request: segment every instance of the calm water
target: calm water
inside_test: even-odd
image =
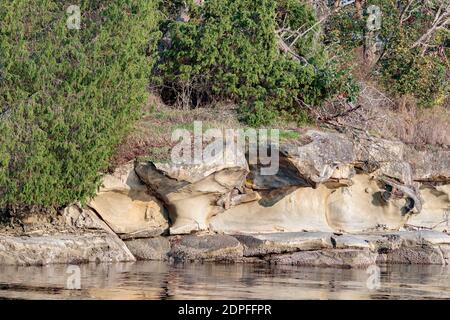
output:
[[[80,266],[81,290],[67,290],[68,277],[67,266],[59,265],[40,267],[12,267],[0,266],[0,298],[14,299],[18,298],[23,299],[428,299],[432,298],[450,299],[450,268],[439,266],[393,266],[381,267],[380,284],[379,289],[371,290],[367,288],[367,281],[370,276],[365,270],[348,270],[324,268],[311,268],[291,266],[268,266],[244,264],[225,265],[221,264],[184,264],[173,265],[157,262],[139,262],[122,264],[93,264]]]

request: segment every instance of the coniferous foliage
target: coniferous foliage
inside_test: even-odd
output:
[[[328,59],[326,49],[321,42],[320,28],[313,8],[305,2],[290,0],[209,0],[200,5],[190,2],[181,19],[176,4],[163,6],[167,17],[161,23],[161,30],[165,35],[160,60],[156,68],[156,77],[159,81],[163,98],[182,107],[187,108],[213,100],[230,99],[240,103],[242,118],[250,125],[266,125],[283,113],[295,119],[302,120],[305,114],[305,106],[315,106],[338,94],[347,95],[350,99],[355,96],[357,89],[349,75]],[[290,48],[288,52],[283,52],[280,42]],[[289,34],[295,30],[303,35]],[[178,8],[182,7],[182,1],[179,1]]]
[[[146,101],[148,79],[153,59],[151,55],[158,39],[156,7],[155,0],[114,0],[102,1],[88,0],[80,2],[81,22],[79,30],[66,27],[68,2],[52,0],[0,1],[0,205],[12,205],[19,206],[36,205],[57,207],[86,198],[94,194],[98,185],[101,171],[107,167],[110,156],[133,122],[140,114],[140,108]]]
[[[328,19],[325,29],[328,42],[335,42],[348,51],[366,45],[365,41],[371,36],[380,43],[379,51],[372,67],[373,79],[383,85],[386,92],[395,97],[404,98],[408,96],[414,97],[420,107],[430,107],[438,105],[443,105],[449,91],[449,65],[448,58],[450,33],[447,26],[450,12],[450,2],[446,0],[436,0],[416,1],[400,0],[396,1],[386,0],[366,0],[363,7],[365,13],[359,17],[352,6],[343,7]],[[378,8],[380,19],[380,27],[372,34],[368,33],[366,25],[370,14],[368,9],[374,6]]]

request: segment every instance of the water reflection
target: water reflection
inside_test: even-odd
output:
[[[169,264],[158,262],[138,262],[117,264],[92,264],[80,266],[81,276],[81,290],[67,290],[67,265],[57,265],[38,267],[0,266],[0,297],[10,299],[193,299],[432,299],[450,299],[450,267],[436,266],[420,266],[398,265],[381,267],[381,287],[376,290],[369,290],[366,284],[369,276],[364,270],[321,268],[311,268],[292,266],[277,266],[242,264]]]

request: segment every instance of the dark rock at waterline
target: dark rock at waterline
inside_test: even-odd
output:
[[[241,260],[243,256],[243,246],[236,238],[226,235],[206,235],[202,236],[188,235],[189,236],[175,237],[171,238],[171,250],[169,254],[175,261],[215,261],[232,262]]]
[[[168,254],[170,251],[170,243],[168,239],[164,237],[156,237],[154,238],[148,238],[129,240],[125,241],[126,246],[128,247],[137,260],[159,260],[163,261],[168,259]]]
[[[354,268],[367,267],[375,264],[378,254],[370,250],[350,249],[324,249],[326,250],[302,251],[286,254],[271,256],[266,259],[273,264],[296,265],[306,266],[323,267]]]
[[[450,265],[450,234],[433,231],[406,231],[385,233],[347,234],[320,232],[299,232],[237,235],[233,236],[220,234],[210,235],[192,235],[135,239],[123,241],[112,233],[97,231],[93,233],[75,234],[64,234],[41,236],[0,236],[0,265],[43,265],[53,263],[74,264],[92,262],[113,262],[141,260],[166,260],[178,262],[206,261],[225,262],[246,262],[345,268],[354,267],[363,267],[377,263],[402,264],[429,264]]]
[[[450,265],[450,245],[441,245],[437,246],[425,245],[416,245],[409,247],[403,247],[381,253],[377,256],[377,263],[400,264],[411,264],[428,265],[432,264],[441,265]]]
[[[331,233],[323,232],[282,232],[278,233],[259,234],[247,235],[234,235],[242,244],[244,248],[244,256],[248,257],[253,256],[262,256],[270,254],[275,254],[298,251],[311,250],[317,250],[327,248],[332,248],[331,239]]]

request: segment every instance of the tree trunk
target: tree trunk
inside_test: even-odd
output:
[[[362,19],[363,15],[363,0],[356,0],[355,2],[356,14],[356,18],[358,19]]]

